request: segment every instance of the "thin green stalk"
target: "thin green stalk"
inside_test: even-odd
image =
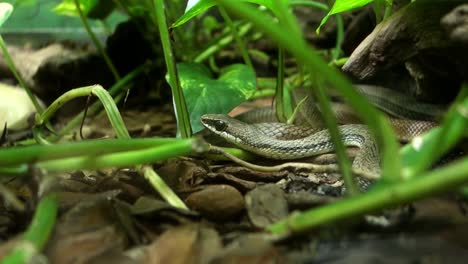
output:
[[[22,238],[22,241],[18,243],[10,254],[3,258],[2,263],[6,264],[29,263],[42,251],[52,232],[54,227],[58,210],[58,201],[55,193],[50,193],[43,197],[40,201],[37,207],[31,223],[28,227]]]
[[[120,77],[118,72],[109,57],[107,53],[94,33],[91,29],[88,22],[81,9],[80,5],[79,0],[74,0],[75,5],[82,23],[88,34],[91,38],[95,46],[105,61],[109,69],[113,75],[116,82],[120,80]]]
[[[335,20],[337,25],[337,30],[336,43],[335,47],[332,52],[332,56],[331,61],[335,61],[339,59],[342,52],[341,47],[344,40],[344,28],[342,16],[340,14],[336,14],[335,16]]]
[[[300,214],[292,215],[289,218],[269,226],[268,230],[273,233],[283,236],[293,233],[302,233],[320,226],[333,224],[339,221],[374,212],[377,210],[411,202],[418,199],[444,192],[457,187],[468,182],[468,157],[452,164],[425,174],[407,181],[384,186],[371,190],[364,194],[346,199],[329,205],[310,210]]]
[[[279,20],[280,25],[284,25],[284,27],[288,29],[288,34],[292,34],[294,35],[302,38],[302,31],[301,31],[296,19],[292,14],[292,12],[290,8],[286,2],[282,0],[273,0],[273,6],[275,7],[274,11],[275,15]]]
[[[228,27],[230,28],[232,35],[236,41],[237,45],[245,63],[248,66],[252,69],[254,69],[253,66],[252,62],[249,55],[245,44],[239,35],[239,34],[232,20],[227,13],[224,8],[220,7],[219,6],[219,11],[221,15],[225,21]]]
[[[160,194],[169,204],[175,207],[180,209],[189,210],[187,206],[185,204],[171,189],[157,173],[149,166],[143,166],[142,171],[144,176],[150,183]]]
[[[120,167],[129,167],[138,165],[151,163],[181,156],[198,154],[206,150],[207,147],[204,143],[197,139],[192,138],[190,139],[182,139],[176,142],[170,144],[166,144],[152,148],[129,151],[99,155],[87,155],[76,157],[38,162],[36,165],[39,168],[49,172],[49,173],[62,172],[87,169],[91,170]]]
[[[212,56],[210,56],[208,62],[210,68],[213,72],[218,73],[220,72],[220,68],[217,66],[215,58]]]
[[[385,1],[387,0],[374,0],[373,7],[374,12],[376,21],[377,24],[381,22],[382,20],[381,9],[382,11],[383,6],[385,6]]]
[[[289,3],[289,5],[293,6],[300,5],[308,6],[320,9],[325,11],[329,11],[329,7],[325,4],[318,2],[310,0],[291,0]]]
[[[260,98],[269,97],[275,95],[275,90],[273,89],[263,89],[259,90],[256,90],[254,94],[249,98],[253,100],[256,99]]]
[[[123,87],[129,83],[143,72],[146,67],[146,63],[136,68],[126,75],[112,86],[109,90],[109,94],[115,97],[114,102],[117,103],[123,98],[123,91],[120,96],[114,96],[123,89]],[[71,130],[79,125],[83,119],[84,113],[83,111],[71,120],[57,133],[49,137],[47,141],[55,142],[61,138]],[[102,109],[102,104],[99,102],[94,102],[89,108],[87,114],[92,116]]]
[[[359,192],[354,180],[351,167],[351,163],[347,154],[346,149],[343,143],[341,133],[339,132],[337,120],[332,109],[330,101],[324,90],[323,83],[317,82],[318,83],[314,90],[316,95],[317,101],[320,109],[323,116],[323,120],[325,124],[329,131],[334,147],[335,152],[338,158],[338,163],[340,167],[343,177],[345,185],[347,190],[347,194],[351,196],[358,194]]]
[[[399,146],[391,127],[387,120],[368,102],[355,90],[350,82],[341,74],[337,70],[327,66],[327,65],[313,49],[309,47],[305,41],[300,35],[292,34],[295,31],[289,31],[289,29],[275,23],[267,16],[261,12],[242,3],[225,0],[215,0],[219,3],[222,4],[225,8],[241,17],[245,18],[252,22],[266,33],[281,46],[290,53],[295,56],[299,63],[305,66],[309,71],[321,76],[338,90],[353,108],[369,126],[377,140],[383,154],[382,167],[382,178],[391,181],[396,181],[401,179],[401,161],[395,158],[395,153],[398,152]],[[284,32],[291,32],[285,36]]]
[[[423,136],[415,138],[401,149],[400,154],[404,166],[403,169],[403,175],[405,179],[414,177],[416,175],[427,169],[457,144],[462,139],[468,137],[467,131],[468,125],[468,84],[464,84],[458,96],[456,101],[445,116],[440,126],[432,130]]]
[[[1,48],[5,58],[5,60],[9,68],[12,72],[20,85],[26,92],[29,98],[33,104],[35,108],[37,113],[41,114],[44,110],[43,109],[34,95],[24,79],[23,78],[19,73],[8,51],[5,43],[1,35],[0,36],[0,48]]]
[[[175,143],[180,141],[180,139],[170,138],[149,138],[147,139],[93,139],[77,142],[70,142],[51,145],[36,145],[20,147],[13,147],[0,149],[0,167],[25,164],[30,164],[36,162],[59,159],[87,155],[91,156],[112,153],[138,150],[140,149],[153,148],[162,145]]]
[[[19,164],[21,165],[7,166],[1,166],[0,169],[0,174],[2,177],[17,176],[21,176],[26,175],[29,171],[29,166],[26,164]]]
[[[340,14],[336,14],[335,16],[337,28],[337,32],[336,43],[335,48],[333,49],[331,62],[332,61],[333,62],[339,59],[340,56],[342,51],[341,52],[341,47],[344,40],[344,27],[342,18]],[[329,7],[325,4],[319,2],[308,0],[291,0],[289,4],[291,6],[295,6],[300,5],[312,7],[323,10],[328,12],[329,11]]]
[[[349,57],[344,57],[340,58],[336,60],[331,62],[331,66],[332,65],[336,67],[340,68],[348,61]]]
[[[169,78],[169,82],[172,92],[175,111],[177,122],[177,126],[182,138],[187,138],[191,137],[192,133],[189,116],[183,92],[179,80],[172,47],[170,41],[165,12],[165,5],[163,0],[154,0],[153,3],[155,23],[158,27],[163,48],[164,55]]]
[[[285,98],[284,91],[284,51],[281,47],[278,50],[278,67],[277,71],[276,90],[275,98],[276,106],[276,114],[278,121],[285,123],[289,117],[287,116],[286,115],[285,103],[284,96]]]
[[[393,0],[386,0],[385,3],[385,10],[383,19],[385,20],[386,19],[390,16],[392,12]]]
[[[19,199],[14,192],[1,183],[4,181],[0,181],[0,195],[3,199],[4,204],[8,204],[9,205],[15,210],[19,212],[24,212],[26,207],[25,206],[23,202],[24,201],[19,200]]]
[[[233,35],[231,34],[222,38],[213,45],[210,46],[205,50],[198,55],[192,60],[197,63],[198,63],[202,62],[226,46],[232,43],[233,39]],[[247,23],[241,26],[240,26],[237,32],[238,32],[239,37],[244,36],[252,28],[252,24],[251,23]]]
[[[112,98],[109,94],[102,86],[98,85],[93,85],[91,86],[83,87],[74,89],[67,92],[63,94],[52,103],[46,110],[43,114],[37,116],[36,121],[36,126],[40,127],[43,124],[49,121],[52,116],[62,105],[71,100],[75,98],[84,96],[95,95],[101,102],[105,110],[111,124],[115,131],[118,138],[131,138],[126,128],[122,118]]]

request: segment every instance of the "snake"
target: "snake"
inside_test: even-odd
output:
[[[266,109],[260,109],[239,117],[242,121],[224,114],[206,114],[201,117],[201,123],[211,132],[238,147],[263,157],[281,160],[291,160],[320,155],[333,152],[334,148],[329,132],[324,127],[320,118],[320,111],[311,100],[303,105],[302,120],[298,120],[298,124],[286,124],[275,121],[274,115]],[[443,113],[443,107],[438,105],[420,102],[413,98],[403,93],[379,86],[367,85],[357,85],[357,91],[363,95],[374,105],[390,115],[389,119],[399,139],[404,142],[427,131],[437,125],[434,120]],[[357,116],[353,112],[350,118],[349,109],[344,111],[334,109],[339,123],[345,123],[351,120],[352,124],[343,124],[338,127],[345,146],[361,148],[353,160],[352,168],[356,171],[372,175],[380,175],[380,159],[378,146],[372,134],[366,125],[359,123]],[[260,117],[268,122],[254,123],[247,123]]]

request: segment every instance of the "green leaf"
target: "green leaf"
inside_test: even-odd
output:
[[[90,9],[88,13],[87,12],[87,17],[93,19],[100,19],[102,20],[109,16],[115,8],[115,4],[114,1],[98,1],[98,3]]]
[[[32,6],[37,4],[38,0],[18,0],[14,2],[14,5],[16,8],[22,6]]]
[[[201,64],[189,63],[182,63],[177,65],[180,81],[186,101],[190,117],[193,132],[197,132],[203,129],[200,118],[203,114],[210,113],[227,113],[242,102],[246,101],[255,92],[256,86],[256,77],[254,71],[246,65],[240,64],[235,64],[225,68],[221,73],[218,79],[215,79],[207,67]]]
[[[323,18],[319,26],[316,31],[318,35],[319,31],[320,33],[320,28],[328,21],[329,17],[335,14],[352,10],[366,5],[374,1],[372,0],[336,0],[333,6],[326,16]]]
[[[13,6],[11,4],[7,3],[0,3],[0,28],[4,23],[10,16],[13,10]]]
[[[200,14],[216,4],[216,0],[200,0],[188,10],[186,10],[185,14],[180,17],[171,27],[174,28],[182,25],[194,17]],[[275,6],[274,1],[276,0],[235,0],[237,1],[248,2],[253,3],[267,7],[275,13],[279,13],[275,11]],[[280,0],[286,2],[284,3],[289,3],[290,0]]]
[[[77,10],[76,7],[74,0],[64,0],[54,8],[54,12],[55,12],[62,15],[73,16],[77,16],[79,15]],[[99,1],[100,0],[79,0],[80,8],[84,15],[87,15],[92,9],[98,5]]]

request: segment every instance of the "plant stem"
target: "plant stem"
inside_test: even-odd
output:
[[[95,46],[104,59],[116,82],[120,81],[120,77],[118,72],[112,62],[107,53],[94,33],[91,29],[88,22],[81,9],[80,5],[79,0],[74,0],[75,5],[82,23],[88,34],[91,38]]]
[[[192,133],[189,116],[183,92],[179,80],[173,52],[170,40],[166,18],[164,0],[153,0],[154,10],[154,18],[156,18],[155,24],[158,26],[167,69],[169,77],[169,82],[172,92],[175,111],[177,122],[177,126],[182,138],[187,138],[191,137]]]
[[[308,6],[320,9],[324,11],[329,11],[329,7],[325,4],[319,2],[308,0],[291,0],[289,4],[289,5],[293,6],[297,5],[301,5]]]
[[[62,105],[71,100],[78,97],[93,95],[97,96],[101,102],[105,109],[110,122],[114,129],[118,138],[130,138],[129,134],[126,128],[122,118],[112,98],[109,94],[102,86],[98,85],[93,85],[91,86],[83,87],[74,89],[67,92],[62,95],[58,98],[47,108],[45,112],[36,118],[36,125],[40,126],[48,121],[52,116]]]
[[[335,47],[332,52],[332,56],[331,60],[332,62],[337,60],[340,58],[341,52],[341,47],[344,40],[344,28],[342,16],[340,14],[336,14],[335,17],[336,22],[337,26],[337,30],[336,43]]]
[[[440,126],[433,129],[424,135],[413,139],[411,143],[405,145],[399,152],[403,162],[403,175],[405,179],[411,178],[429,168],[435,162],[451,149],[462,139],[468,136],[467,132],[468,122],[468,84],[463,84],[456,101],[447,113],[442,121]]]
[[[205,150],[206,148],[203,143],[196,139],[182,139],[176,142],[151,148],[129,151],[99,155],[85,155],[77,157],[66,158],[58,160],[54,160],[38,162],[36,166],[49,172],[49,173],[62,172],[87,169],[91,170],[120,167],[128,167],[142,164],[151,163],[185,155],[196,154]]]
[[[122,91],[123,87],[138,76],[145,70],[146,64],[145,64],[136,68],[126,75],[112,86],[109,90],[109,94],[114,97],[114,101],[116,104],[120,101],[123,96],[116,96],[116,94]],[[61,138],[71,130],[79,125],[83,118],[85,112],[82,112],[68,122],[59,132],[49,137],[48,140],[51,142],[55,142]],[[89,108],[87,114],[92,116],[99,112],[102,108],[102,104],[99,102],[94,102]]]
[[[290,116],[286,116],[284,87],[284,50],[280,47],[278,50],[278,63],[277,76],[275,92],[276,91],[275,97],[276,107],[276,115],[279,122],[286,122],[289,117]]]
[[[142,171],[142,173],[147,180],[148,180],[155,190],[158,190],[159,194],[171,205],[177,208],[181,209],[188,210],[187,206],[184,203],[171,189],[157,173],[149,166],[143,166]]]
[[[20,85],[26,92],[29,98],[33,104],[35,108],[37,113],[41,114],[43,111],[43,109],[34,95],[24,79],[23,78],[19,73],[7,49],[6,44],[3,39],[1,35],[0,36],[0,48],[1,48],[5,58],[5,60],[9,68],[10,69]]]
[[[230,29],[232,34],[232,35],[236,41],[237,44],[240,52],[246,65],[250,67],[253,71],[254,70],[252,62],[247,51],[246,45],[240,37],[235,26],[233,22],[223,7],[218,7],[219,11],[221,15]]]
[[[89,156],[120,152],[131,151],[142,149],[152,148],[166,144],[172,144],[180,141],[180,139],[170,138],[148,138],[144,139],[93,139],[84,141],[63,143],[51,145],[36,145],[21,147],[13,147],[0,150],[0,167],[24,164],[29,164],[35,162],[59,159],[87,155]]]
[[[391,15],[393,3],[393,0],[386,0],[385,3],[385,10],[383,19],[385,20],[386,19]]]
[[[315,90],[314,88],[319,108],[323,116],[323,120],[330,134],[333,143],[334,149],[337,155],[339,164],[347,191],[347,194],[352,196],[358,194],[359,192],[354,180],[351,168],[351,164],[348,156],[347,155],[346,148],[343,143],[341,133],[339,132],[337,120],[331,107],[330,99],[327,96],[324,90],[323,82],[318,81]]]
[[[209,47],[194,58],[193,61],[197,63],[203,62],[205,60],[224,47],[232,43],[233,38],[233,34],[230,34],[216,42],[216,44]],[[252,23],[247,23],[244,25],[240,26],[238,31],[238,35],[241,36],[245,35],[252,27]]]
[[[1,263],[7,264],[26,263],[30,263],[34,256],[41,252],[49,238],[53,230],[55,223],[58,210],[58,201],[55,193],[50,193],[42,198],[37,207],[31,223],[24,234],[21,242],[14,248],[12,252],[3,259]]]

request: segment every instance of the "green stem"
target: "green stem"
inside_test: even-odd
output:
[[[152,163],[176,157],[193,154],[197,154],[206,150],[206,148],[203,143],[196,139],[184,139],[176,142],[159,146],[152,148],[129,151],[99,155],[88,155],[57,160],[38,162],[36,166],[49,172],[49,173],[62,172],[87,169],[92,170],[108,168],[123,167],[129,167],[142,164]]]
[[[117,137],[122,138],[130,138],[129,134],[122,119],[118,110],[112,98],[106,90],[102,86],[98,85],[94,85],[90,86],[73,89],[63,94],[58,98],[47,108],[45,112],[36,118],[36,125],[39,126],[49,121],[52,116],[62,105],[71,100],[78,97],[93,95],[97,96],[101,102],[105,109],[108,117],[116,133]]]
[[[276,106],[276,115],[279,122],[286,122],[289,117],[286,116],[285,102],[284,97],[285,97],[284,90],[284,51],[281,47],[278,50],[278,67],[277,71],[276,92],[275,98]]]
[[[302,38],[302,31],[301,31],[296,19],[292,14],[290,8],[285,1],[281,0],[272,0],[274,8],[275,6],[274,12],[279,21],[279,24],[283,26],[289,30],[284,32],[297,36]]]
[[[400,154],[404,166],[403,169],[403,175],[405,179],[414,177],[416,175],[429,168],[436,161],[451,149],[462,139],[468,136],[466,132],[468,125],[468,84],[464,84],[461,89],[456,101],[452,106],[445,116],[440,126],[433,129],[423,136],[413,139],[411,143],[407,144],[401,149]]]
[[[109,69],[114,77],[114,78],[116,82],[120,80],[120,77],[118,72],[112,62],[107,53],[94,33],[90,27],[88,22],[81,9],[80,5],[79,0],[74,0],[75,5],[82,23],[88,34],[91,38],[95,46],[99,52],[102,56]]]
[[[24,79],[23,78],[19,73],[8,51],[5,43],[1,35],[0,36],[0,48],[1,48],[5,58],[5,60],[9,68],[10,69],[20,85],[26,92],[29,98],[33,104],[37,112],[37,113],[41,114],[43,111],[43,109],[34,95]]]
[[[198,55],[192,60],[197,63],[198,63],[202,62],[226,46],[232,43],[233,37],[232,33],[223,38],[222,38],[213,45],[210,46],[205,50]],[[252,28],[252,24],[251,23],[247,23],[247,24],[240,26],[238,32],[239,37],[243,36]]]
[[[58,210],[58,201],[55,193],[50,193],[41,199],[37,207],[31,223],[24,234],[21,242],[14,248],[12,252],[3,259],[1,263],[7,264],[26,263],[30,263],[34,257],[38,255],[42,251],[52,232],[54,227]]]
[[[393,3],[393,0],[386,0],[385,3],[385,7],[384,18],[383,18],[384,20],[388,18],[391,15]]]
[[[319,2],[308,0],[291,0],[289,4],[289,5],[293,6],[300,5],[308,6],[320,9],[325,11],[329,11],[329,7],[325,4]]]
[[[253,69],[253,65],[249,55],[245,44],[239,35],[239,34],[232,20],[227,13],[224,8],[220,7],[219,6],[219,11],[221,15],[230,29],[232,34],[232,35],[236,41],[237,44],[240,52],[246,65]]]
[[[336,43],[335,47],[332,52],[332,57],[331,61],[335,61],[339,59],[342,51],[341,48],[342,44],[344,40],[344,29],[343,20],[340,14],[336,14],[335,17],[336,22],[337,26],[337,30]]]
[[[338,158],[338,163],[340,167],[348,194],[352,196],[357,194],[359,191],[355,183],[352,172],[351,168],[351,164],[349,159],[347,155],[346,148],[343,143],[341,133],[339,132],[337,120],[332,109],[331,105],[330,100],[327,96],[324,90],[323,83],[318,82],[318,85],[314,88],[319,108],[323,116],[323,120],[325,124],[329,131],[334,147],[336,153]]]
[[[124,86],[141,74],[146,68],[146,63],[136,68],[126,75],[116,83],[109,89],[109,94],[115,98],[113,102],[118,103],[124,96],[114,96],[122,90]],[[61,138],[71,130],[79,125],[82,120],[83,120],[84,112],[82,112],[68,122],[58,133],[53,135],[48,138],[48,141],[55,142]],[[96,114],[102,109],[102,104],[99,102],[95,102],[89,107],[87,115],[92,116]]]
[[[177,208],[185,210],[189,210],[182,200],[178,197],[164,181],[150,166],[143,166],[142,171],[142,173],[144,176],[150,183],[159,193],[169,204]]]
[[[0,150],[0,167],[24,164],[28,164],[36,162],[59,159],[79,156],[84,155],[100,155],[110,153],[130,151],[148,148],[153,148],[162,145],[175,143],[181,140],[179,139],[167,138],[150,138],[146,139],[103,139],[89,140],[78,142],[73,142],[50,145],[34,145],[30,146],[5,148]]]
[[[157,24],[159,31],[167,69],[169,77],[169,82],[172,91],[175,111],[177,122],[177,126],[181,134],[182,139],[191,137],[192,133],[189,116],[183,92],[179,80],[173,52],[170,40],[166,18],[165,11],[165,5],[163,0],[153,0],[154,8],[154,16],[156,19],[155,24]]]
[[[273,89],[263,89],[259,90],[256,90],[254,94],[249,98],[252,100],[260,98],[269,97],[275,95],[275,90]]]

